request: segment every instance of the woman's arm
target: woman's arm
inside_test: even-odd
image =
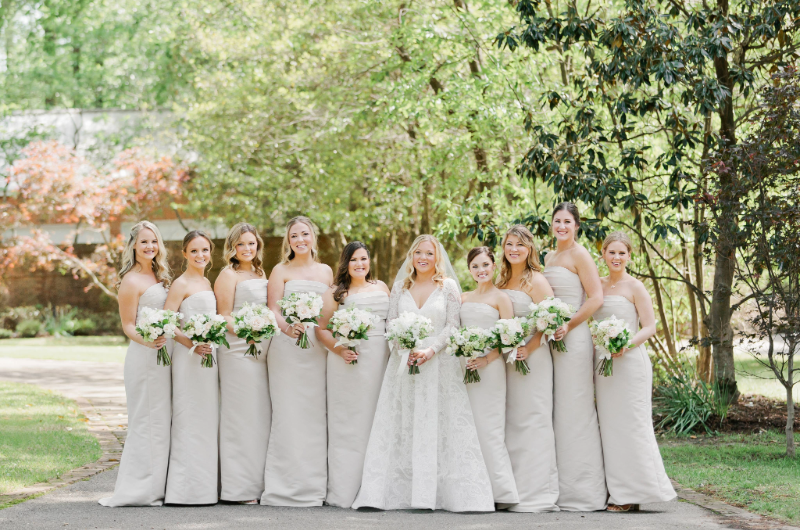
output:
[[[460,326],[460,313],[461,303],[459,293],[454,280],[446,279],[442,288],[446,299],[446,321],[444,326],[440,333],[436,335],[430,346],[434,354],[438,353],[446,347],[449,338],[452,334],[454,330]]]
[[[281,332],[292,338],[298,338],[304,330],[302,323],[290,324],[284,318],[277,302],[284,297],[286,274],[286,268],[282,265],[277,265],[271,272],[268,283],[268,296],[267,305],[273,312]]]
[[[144,341],[143,337],[136,332],[136,321],[139,301],[141,294],[139,290],[132,280],[129,278],[124,278],[120,286],[118,294],[119,310],[123,331],[128,338],[132,341],[152,349],[158,349],[166,343],[166,338],[162,336],[153,342],[148,342]]]
[[[216,281],[214,287],[214,292],[217,302],[217,313],[226,319],[228,332],[234,334],[234,320],[231,314],[233,310],[235,301],[235,294],[237,283],[236,273],[233,269],[227,268],[221,272]]]
[[[573,328],[588,320],[603,304],[603,295],[602,286],[596,264],[587,250],[581,247],[573,254],[576,256],[575,263],[578,274],[587,298],[579,309],[563,327],[568,330]]]
[[[332,287],[322,295],[323,299],[323,304],[322,315],[319,322],[319,326],[315,328],[315,333],[318,340],[330,351],[338,355],[349,363],[357,359],[357,354],[353,351],[343,346],[335,346],[337,341],[330,330],[326,329],[332,315],[339,308],[339,304],[335,300],[333,295],[336,288]]]
[[[181,278],[179,278],[173,282],[168,294],[164,309],[178,312],[183,301],[187,296],[187,286],[185,281],[181,281]],[[190,349],[193,345],[191,341],[181,330],[177,330],[175,336],[174,340]]]
[[[542,302],[545,298],[555,296],[551,286],[544,275],[540,273],[534,273],[532,278],[531,285],[526,285],[523,291],[531,298],[533,302],[538,303]],[[523,350],[522,348],[518,350],[517,358],[521,360],[527,358],[528,354],[543,344],[543,333],[537,330],[525,345]],[[524,355],[522,358],[520,352]]]
[[[640,346],[656,333],[656,322],[652,300],[649,293],[643,283],[637,280],[633,288],[634,294],[634,304],[639,315],[640,325],[640,330],[631,330],[634,334],[631,340],[636,348]],[[622,356],[629,348],[624,348],[621,352],[613,357]]]

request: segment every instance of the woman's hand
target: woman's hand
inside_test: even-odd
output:
[[[623,347],[621,351],[615,354],[613,354],[611,355],[612,359],[614,359],[622,357],[625,353],[629,351],[629,348],[627,347]]]
[[[481,369],[489,365],[489,361],[486,356],[482,356],[484,357],[472,358],[466,362],[466,368],[469,370]]]
[[[420,366],[432,358],[435,353],[432,348],[425,348],[418,350],[412,351],[409,357],[408,366],[415,365]]]
[[[152,349],[159,349],[165,345],[167,341],[166,337],[162,335],[153,342],[145,343],[145,346]]]
[[[200,344],[195,347],[194,353],[201,356],[207,355],[212,353],[212,349],[211,345],[207,344]]]
[[[527,345],[522,345],[517,348],[516,360],[522,361],[526,359],[528,357],[529,353],[527,347]]]
[[[294,324],[288,325],[283,333],[292,338],[298,338],[305,331],[305,327],[302,321]]]
[[[554,336],[555,340],[562,340],[570,330],[569,326],[569,322],[565,323],[561,326],[555,331]]]
[[[358,357],[358,353],[350,349],[344,348],[340,352],[336,352],[339,356],[343,358],[348,364],[354,362],[352,361],[357,361]]]

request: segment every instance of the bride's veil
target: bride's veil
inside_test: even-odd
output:
[[[454,281],[457,287],[459,294],[462,292],[456,272],[450,261],[447,253],[442,244],[437,241],[438,245],[438,250],[445,264],[445,272],[446,276]],[[407,257],[402,264],[392,285],[393,286],[398,282],[404,282],[408,275],[407,271],[407,267],[409,264],[409,258]]]

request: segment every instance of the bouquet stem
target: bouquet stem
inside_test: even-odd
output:
[[[605,376],[603,377],[608,377],[613,375],[613,359],[602,359],[598,364],[598,374]]]
[[[245,356],[251,356],[255,358],[258,358],[259,354],[256,344],[250,344],[248,349],[245,353]]]
[[[296,342],[296,345],[300,347],[302,349],[309,349],[310,347],[309,339],[307,333],[304,331],[298,338]]]
[[[523,375],[527,375],[531,372],[529,366],[525,360],[515,360],[515,370]]]
[[[555,340],[553,341],[552,342],[552,346],[553,350],[560,352],[567,352],[567,349],[563,341],[564,340]]]
[[[157,365],[171,366],[171,359],[167,351],[166,346],[162,346],[157,353]]]
[[[214,358],[213,354],[206,354],[201,357],[201,366],[207,368],[212,368],[216,362]]]
[[[351,365],[356,365],[357,363],[357,359],[355,359],[347,364]],[[355,348],[356,347],[352,347],[351,350],[356,353],[358,353]]]
[[[473,370],[467,369],[464,376],[463,383],[466,384],[479,382],[481,381],[479,373],[477,369]]]
[[[409,367],[409,375],[415,375],[420,373],[420,371],[416,361],[414,361]]]

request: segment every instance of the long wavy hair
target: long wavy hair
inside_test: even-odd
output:
[[[340,257],[338,266],[334,282],[336,288],[333,294],[334,299],[337,303],[341,302],[351,286],[351,276],[349,272],[349,263],[356,250],[363,249],[367,252],[368,258],[371,258],[369,250],[363,242],[359,241],[354,241],[347,244],[344,248]],[[370,267],[365,279],[368,283],[376,283],[372,275],[371,262]]]
[[[140,232],[144,229],[149,229],[155,234],[157,241],[157,251],[156,255],[152,261],[152,269],[157,280],[163,283],[165,288],[168,288],[171,283],[172,277],[171,271],[169,267],[166,248],[159,230],[153,223],[144,220],[137,223],[132,227],[130,232],[120,259],[120,269],[115,287],[118,289],[124,276],[131,271],[136,264],[135,246]]]
[[[203,238],[207,240],[209,244],[210,250],[209,262],[207,264],[204,272],[210,270],[213,264],[213,252],[215,248],[215,244],[209,235],[202,230],[196,229],[187,233],[183,240],[182,247],[182,251],[185,253],[189,244],[195,239],[199,238]],[[184,271],[186,268],[186,259],[184,262]]]
[[[307,216],[297,216],[288,221],[282,244],[282,248],[281,263],[284,264],[294,259],[295,255],[289,241],[289,233],[292,227],[298,223],[302,223],[309,227],[313,236],[313,241],[311,250],[312,258],[319,263],[318,240],[318,231],[316,226]]]
[[[260,276],[264,273],[262,263],[262,256],[264,244],[263,240],[254,226],[245,222],[241,222],[233,226],[227,235],[224,245],[223,258],[226,265],[223,269],[230,268],[235,271],[239,270],[241,264],[236,256],[237,252],[236,247],[243,234],[250,233],[255,236],[257,243],[257,250],[251,262],[255,273]]]
[[[505,245],[509,236],[513,235],[517,237],[524,247],[528,249],[528,256],[520,280],[520,287],[532,287],[533,276],[534,272],[541,272],[541,267],[538,249],[537,249],[533,235],[528,228],[523,225],[514,225],[508,229],[504,236],[501,244],[502,254],[500,273],[497,283],[498,288],[504,288],[510,281],[512,277],[512,268],[510,263],[505,254]]]
[[[432,243],[434,247],[435,265],[435,270],[433,280],[440,287],[444,285],[444,280],[448,278],[443,254],[441,251],[441,244],[435,236],[427,234],[424,234],[417,237],[412,244],[406,255],[406,277],[403,284],[403,289],[409,289],[414,285],[416,278],[416,270],[413,265],[413,257],[414,253],[423,242],[428,242]]]

